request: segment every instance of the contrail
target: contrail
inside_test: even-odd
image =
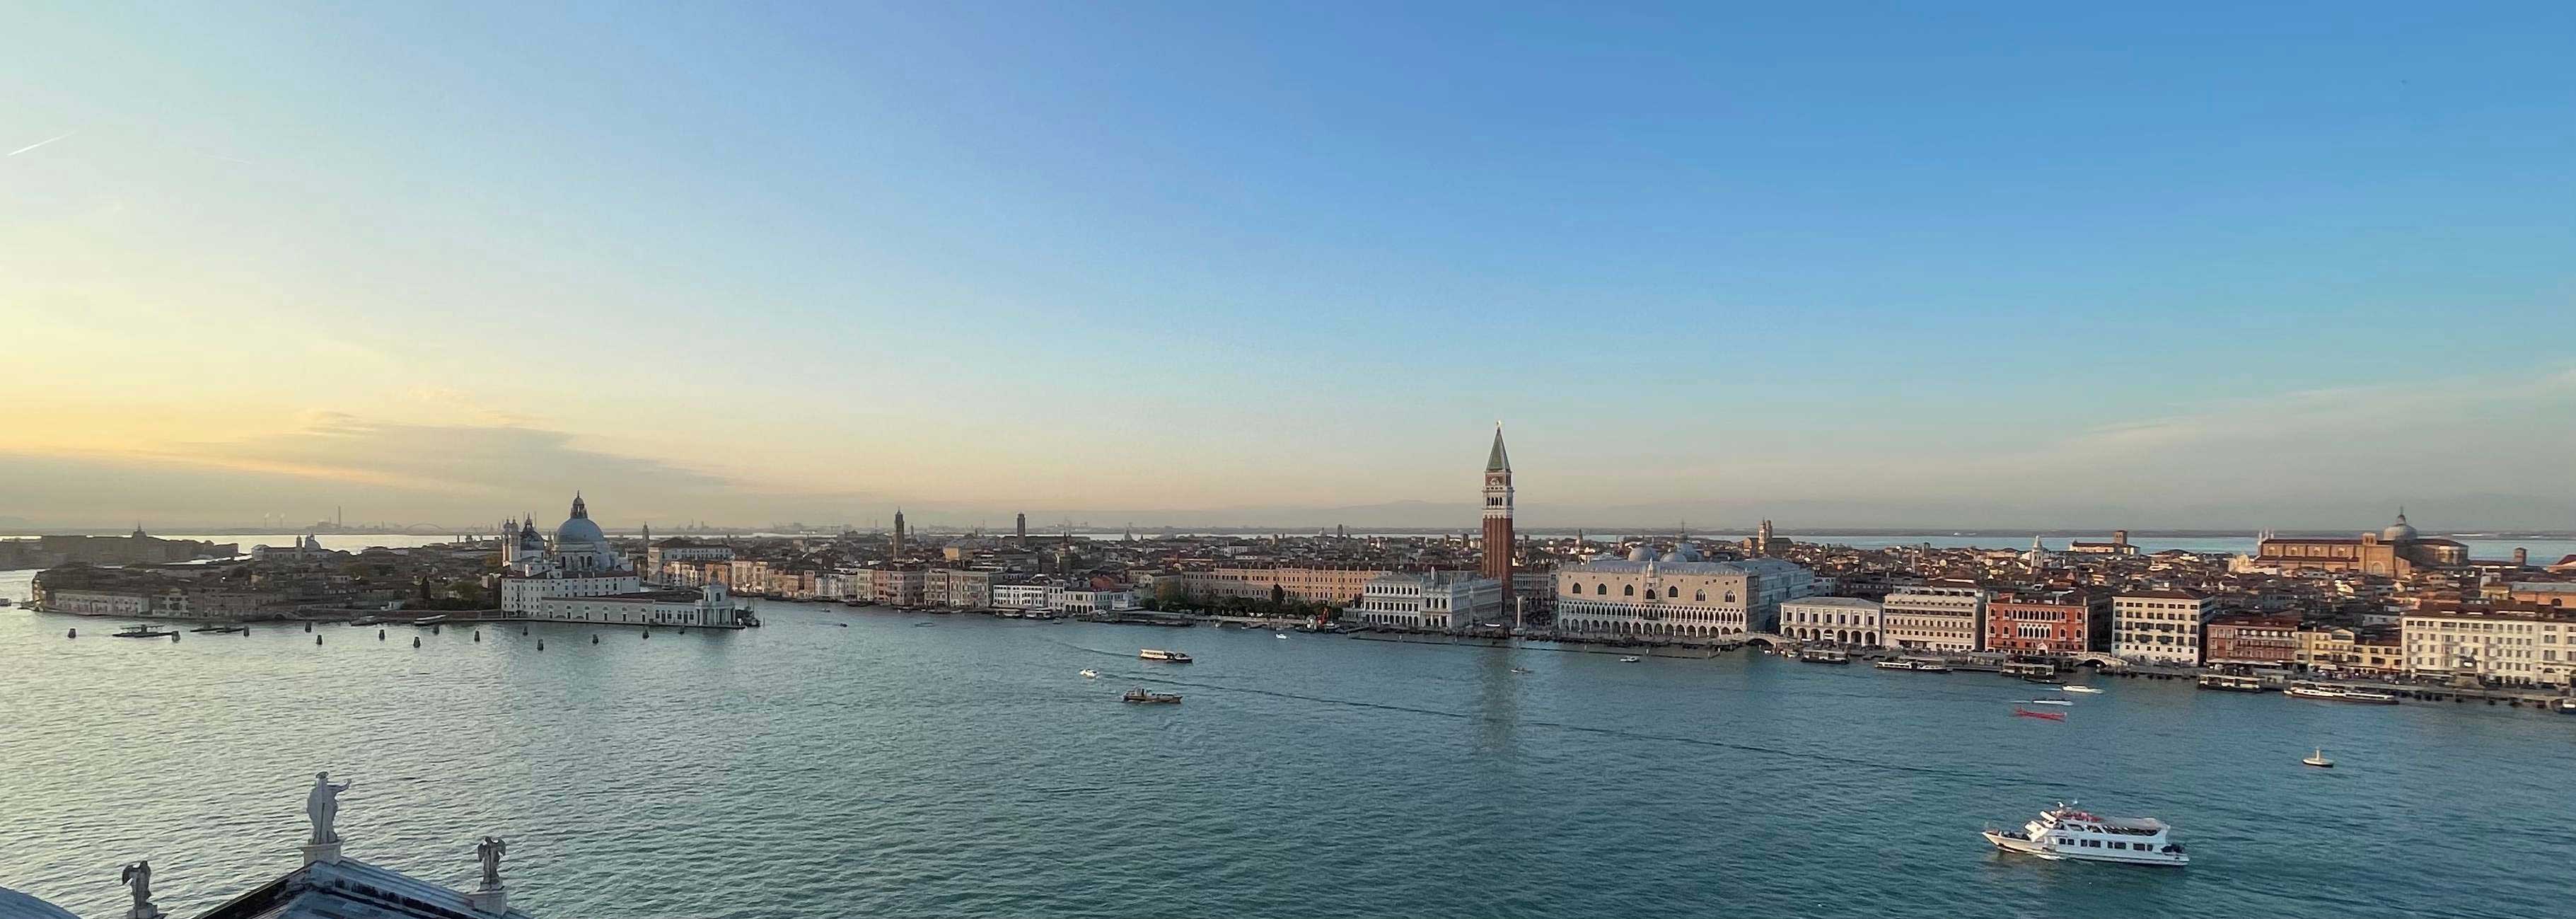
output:
[[[49,144],[72,136],[78,132],[74,131],[38,142],[9,152],[6,156],[13,157],[36,149]]]

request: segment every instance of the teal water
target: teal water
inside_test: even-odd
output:
[[[11,612],[0,618],[0,882],[92,916],[121,910],[120,863],[151,857],[163,908],[190,916],[294,867],[303,787],[319,769],[352,780],[340,827],[349,855],[459,886],[472,883],[475,838],[507,836],[514,905],[555,917],[1377,915],[2262,916],[2565,915],[2574,907],[2576,718],[2481,706],[2340,707],[2114,678],[2059,725],[2007,716],[2031,688],[1984,674],[1914,675],[1746,656],[1620,664],[1608,655],[1395,644],[1253,631],[1049,624],[768,603],[762,630],[687,635],[560,627],[448,630],[411,649],[408,630],[317,626],[325,645],[291,626],[169,643],[107,639],[113,622]],[[1993,854],[1973,834],[2061,799],[2173,822],[2197,861],[2182,871],[2032,861]],[[1186,694],[1181,706],[1122,706],[1115,695],[1134,684]],[[1138,662],[1138,646],[1175,646],[1200,656],[1192,666]],[[2297,765],[2314,745],[2344,764],[2331,772]]]

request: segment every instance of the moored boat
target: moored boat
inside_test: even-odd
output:
[[[146,624],[134,624],[121,631],[113,633],[111,637],[128,638],[157,638],[174,636],[178,634],[176,630],[161,630]]]
[[[1874,662],[1873,667],[1880,669],[1910,671],[1918,669],[1913,662],[1904,660],[1883,660]]]
[[[1188,654],[1177,651],[1146,648],[1139,651],[1139,658],[1147,660],[1156,660],[1179,663],[1189,663],[1193,660]]]
[[[2301,759],[2302,763],[2311,767],[2330,768],[2334,767],[2333,761],[2323,756],[2321,747],[2315,749],[2311,756]]]
[[[1122,701],[1129,703],[1174,704],[1180,703],[1183,697],[1179,694],[1150,692],[1140,688],[1131,688],[1122,697]]]
[[[1849,653],[1835,649],[1811,648],[1800,650],[1798,659],[1803,662],[1847,665],[1850,661]]]
[[[2293,682],[2283,693],[2296,698],[2324,701],[2336,701],[2366,704],[2397,704],[2399,700],[2392,694],[2303,682]]]
[[[224,624],[211,624],[191,629],[190,631],[196,633],[215,633],[220,634],[243,633],[248,631],[247,627],[238,625]]]
[[[2026,824],[2019,833],[1988,828],[1980,835],[2000,850],[2052,860],[2082,860],[2179,867],[2190,861],[2182,845],[2170,841],[2171,826],[2153,818],[2115,818],[2098,816],[2075,808],[2071,803],[2060,803]]]

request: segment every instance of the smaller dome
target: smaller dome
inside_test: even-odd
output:
[[[1652,546],[1640,545],[1631,550],[1627,557],[1629,561],[1636,562],[1654,561]]]
[[[2397,517],[2396,522],[2381,531],[2381,540],[2388,542],[2404,542],[2416,540],[2419,532],[2407,522],[2405,514],[2401,512]]]

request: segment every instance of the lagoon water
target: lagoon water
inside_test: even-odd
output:
[[[347,854],[460,887],[472,883],[474,839],[507,836],[514,905],[555,917],[1627,915],[2258,916],[2565,915],[2575,911],[2576,718],[2489,706],[2345,707],[2112,678],[2055,724],[2007,715],[2033,688],[1985,674],[1901,674],[1743,654],[1622,664],[1605,654],[1415,645],[1257,631],[1037,623],[770,602],[760,630],[685,634],[564,626],[423,632],[318,626],[322,647],[295,625],[169,641],[111,640],[109,620],[0,612],[0,882],[95,916],[121,910],[120,863],[150,857],[164,909],[191,916],[295,867],[303,787],[318,769],[358,783],[342,800]],[[2064,798],[2175,823],[2197,861],[2181,871],[1999,857],[1973,835]],[[1130,685],[1186,694],[1181,706],[1126,706],[1115,700]],[[1138,646],[1176,646],[1200,657],[1190,666],[1137,661]],[[2296,763],[2318,745],[2343,764],[2330,772]]]

